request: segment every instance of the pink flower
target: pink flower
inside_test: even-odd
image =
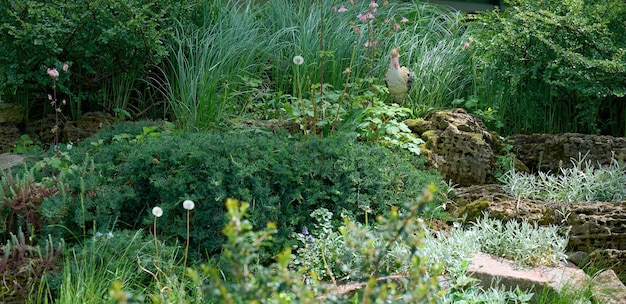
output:
[[[375,41],[368,41],[363,45],[366,47],[375,47],[377,44],[377,42]]]
[[[344,5],[341,5],[339,9],[338,8],[337,12],[342,13],[346,12],[347,10]]]
[[[351,70],[348,66],[344,71],[345,74],[346,72],[346,74],[351,72]]]
[[[360,35],[361,31],[360,28],[356,27],[354,27],[354,32],[358,35]]]
[[[373,19],[375,18],[372,12],[369,12],[366,17],[368,19]]]
[[[59,77],[59,72],[55,69],[57,68],[51,68],[53,69],[48,68],[47,71],[48,75],[52,77],[52,78],[56,78]]]
[[[62,70],[66,72],[69,70],[69,65],[66,63],[64,63],[62,67]]]
[[[471,46],[470,42],[465,42],[462,49],[470,49],[471,47]]]
[[[365,22],[367,21],[367,16],[360,13],[360,14],[357,15],[357,17],[360,21]]]
[[[398,30],[402,27],[397,23],[396,22],[393,26],[393,29],[397,31]]]
[[[374,9],[378,7],[378,4],[373,0],[372,0],[369,5],[369,7]]]
[[[401,21],[399,22],[404,23],[408,22],[408,19],[406,17],[402,17]]]

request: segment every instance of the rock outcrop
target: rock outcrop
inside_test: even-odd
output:
[[[514,135],[510,137],[513,147],[513,151],[518,159],[522,161],[525,165],[533,171],[549,171],[556,172],[562,167],[567,168],[572,166],[571,159],[578,160],[583,157],[594,166],[611,164],[613,158],[618,159],[626,159],[626,138],[572,133],[554,134]]]
[[[448,111],[435,111],[427,115],[425,119],[414,119],[405,121],[408,127],[425,141],[421,151],[428,157],[430,166],[439,172],[445,179],[462,186],[493,183],[495,179],[494,174],[496,166],[496,155],[500,145],[498,137],[488,132],[482,121],[460,108]]]
[[[89,112],[84,114],[75,122],[70,122],[66,123],[63,129],[63,136],[65,141],[77,143],[96,133],[105,126],[109,126],[113,124],[115,120],[114,117],[107,113],[103,112]]]

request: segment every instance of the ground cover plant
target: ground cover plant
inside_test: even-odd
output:
[[[33,283],[16,291],[29,302],[74,302],[237,303],[249,301],[272,303],[352,302],[527,303],[530,292],[499,287],[483,290],[465,272],[468,256],[479,250],[513,258],[521,264],[554,264],[560,261],[565,240],[553,227],[538,227],[528,223],[503,223],[484,217],[470,227],[455,227],[446,235],[424,230],[420,219],[440,214],[448,189],[435,172],[426,170],[418,139],[401,120],[422,115],[434,109],[462,106],[485,120],[493,129],[535,130],[510,119],[523,111],[516,105],[531,104],[534,113],[571,115],[580,131],[614,130],[620,135],[620,123],[599,122],[602,110],[623,100],[623,40],[614,35],[623,29],[615,13],[600,19],[602,8],[569,1],[562,11],[550,11],[555,1],[511,2],[512,10],[499,15],[481,14],[469,24],[462,13],[420,2],[396,1],[260,1],[126,2],[112,1],[51,5],[35,1],[13,1],[0,14],[0,30],[7,41],[0,63],[0,100],[15,100],[55,116],[53,149],[42,153],[25,138],[22,146],[31,146],[32,160],[3,175],[0,189],[4,259],[0,263],[12,269],[29,269],[20,280]],[[102,109],[117,115],[117,119],[146,117],[158,120],[118,123],[79,143],[63,143],[63,122],[87,109]],[[382,80],[388,65],[388,51],[396,46],[401,48],[403,63],[417,74],[417,81],[403,105],[393,104]],[[536,79],[535,66],[517,69],[518,39],[524,39],[523,26],[510,28],[508,23],[539,26],[527,54],[556,61],[540,68],[560,77]],[[598,175],[594,182],[606,181],[602,197],[621,196],[616,186],[624,177],[620,168]],[[548,17],[570,21],[589,29],[589,36],[565,28],[558,40],[546,35],[556,26]],[[560,177],[546,176],[545,181],[564,183],[597,176],[579,168]],[[363,289],[349,293],[334,293],[346,280],[362,283]],[[452,284],[444,289],[437,285],[437,274],[451,275]],[[571,111],[558,112],[563,103],[555,95],[572,97]],[[588,80],[571,67],[582,65],[593,72]],[[580,40],[596,51],[585,52],[571,41]],[[588,294],[563,295],[567,302],[586,298]],[[570,116],[553,119],[556,131]],[[607,1],[620,13],[624,3]],[[395,275],[399,278],[380,283],[377,278]],[[533,102],[546,100],[546,113]],[[619,122],[620,112],[611,110],[611,117]],[[522,190],[539,193],[531,183]],[[3,302],[16,294],[2,292]],[[9,255],[11,247],[26,253]],[[528,248],[518,240],[540,245]],[[560,192],[557,200],[571,197]],[[548,304],[556,297],[544,295]],[[501,44],[485,44],[497,38]]]

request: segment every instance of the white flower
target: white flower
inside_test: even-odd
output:
[[[71,142],[70,141],[67,145],[67,150],[71,150],[73,147],[73,143]]]
[[[163,215],[163,211],[162,208],[161,208],[157,206],[152,209],[152,214],[156,217],[161,217]]]
[[[109,231],[107,234],[107,238],[113,238],[114,235],[113,235],[112,231]]]
[[[183,203],[183,205],[184,209],[189,210],[193,210],[195,206],[194,202],[191,200],[185,200]]]
[[[293,63],[297,65],[302,65],[304,63],[304,59],[303,57],[298,55],[299,56],[294,56],[293,59]]]

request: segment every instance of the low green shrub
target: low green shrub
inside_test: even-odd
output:
[[[345,138],[314,138],[300,141],[285,133],[273,134],[215,132],[211,133],[173,133],[162,127],[145,125],[121,125],[105,131],[70,151],[72,156],[84,160],[81,169],[65,176],[63,194],[45,200],[42,212],[49,223],[54,223],[58,234],[68,236],[66,231],[84,231],[112,226],[133,229],[146,226],[151,220],[147,217],[153,206],[160,206],[164,212],[159,229],[171,240],[183,240],[186,236],[185,226],[186,214],[180,203],[188,198],[196,202],[191,221],[191,253],[203,255],[217,253],[225,238],[220,232],[225,220],[224,202],[228,197],[251,202],[250,221],[256,225],[264,225],[268,222],[277,222],[276,248],[283,248],[291,234],[312,223],[309,215],[314,209],[326,208],[336,214],[349,214],[362,221],[366,211],[376,215],[388,211],[390,206],[408,203],[416,199],[422,188],[431,183],[442,184],[438,174],[423,170],[423,161],[410,152],[357,143]]]

